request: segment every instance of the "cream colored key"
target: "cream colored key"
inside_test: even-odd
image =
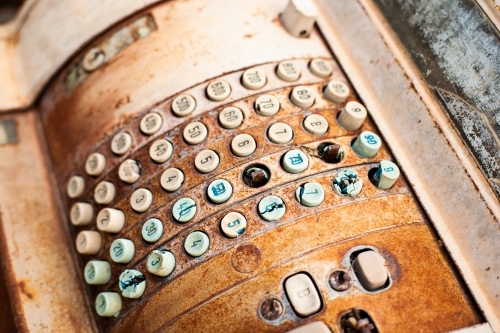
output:
[[[267,80],[266,76],[263,70],[259,69],[252,68],[247,70],[243,73],[241,82],[245,88],[253,90],[259,89],[261,88],[266,84]]]
[[[102,231],[110,233],[116,233],[120,232],[123,228],[125,223],[125,217],[124,213],[120,210],[115,209],[111,208],[104,208],[98,213],[97,220],[97,228]]]
[[[296,189],[296,198],[298,202],[307,207],[313,207],[317,206],[323,202],[325,197],[324,191],[320,184],[313,182],[308,182]]]
[[[324,96],[329,100],[334,103],[335,103],[339,104],[344,102],[347,98],[349,96],[349,92],[350,92],[349,88],[344,82],[336,80],[331,80],[326,86],[323,91]]]
[[[352,148],[355,153],[361,157],[368,158],[372,157],[376,155],[381,146],[381,141],[380,137],[376,134],[372,132],[368,131],[363,131],[360,135],[354,142],[352,145]]]
[[[181,198],[175,202],[173,206],[171,211],[173,216],[176,221],[180,223],[184,223],[188,222],[193,219],[196,213],[197,209],[195,201],[190,198]]]
[[[241,157],[246,157],[252,155],[255,151],[257,146],[255,139],[251,135],[244,133],[245,134],[240,134],[234,137],[231,142],[231,149],[234,155]]]
[[[130,199],[130,204],[133,210],[140,213],[144,212],[149,209],[151,205],[153,200],[153,196],[151,191],[147,189],[142,188],[138,188],[140,189],[135,190]]]
[[[267,130],[268,137],[270,141],[276,144],[284,144],[288,143],[293,139],[294,135],[293,129],[287,124],[286,123],[278,122],[269,127],[268,132]]]
[[[276,114],[280,111],[280,103],[278,99],[274,96],[270,95],[260,95],[256,100],[254,106],[255,110],[259,115],[268,117],[272,116]]]
[[[204,232],[198,231],[194,231],[187,236],[184,242],[184,249],[190,256],[194,257],[198,257],[204,254],[208,249],[210,244],[210,240],[208,236]]]
[[[163,121],[162,117],[157,113],[156,112],[152,112],[147,114],[141,119],[140,125],[140,129],[143,134],[147,135],[151,135],[155,133],[161,128]]]
[[[280,63],[279,64],[277,68],[276,73],[279,78],[284,81],[291,82],[297,81],[300,77],[301,73],[300,68],[299,68],[297,63],[293,61],[284,61]]]
[[[318,322],[313,322],[297,328],[287,332],[288,333],[330,333],[332,332],[326,324],[322,322],[316,321]]]
[[[374,291],[383,287],[386,283],[388,279],[388,275],[387,271],[379,254],[372,250],[368,250],[360,253],[352,263],[353,268],[359,281],[364,288],[369,291]]]
[[[96,297],[95,306],[96,311],[99,316],[106,317],[117,317],[121,310],[122,306],[122,302],[121,297],[118,293],[114,292],[102,292]]]
[[[144,274],[137,270],[130,269],[126,269],[125,271],[120,274],[118,283],[119,287],[122,292],[122,296],[125,297],[134,299],[142,296],[145,290],[146,286],[146,280]]]
[[[241,214],[237,212],[231,212],[226,214],[222,220],[221,219],[220,226],[222,231],[226,237],[233,238],[239,237],[241,235],[245,232],[247,224],[246,218]]]
[[[77,202],[72,205],[70,212],[70,219],[72,224],[76,226],[85,226],[90,224],[92,220],[93,214],[93,208],[91,204],[81,202]]]
[[[114,198],[115,194],[115,188],[114,184],[108,181],[103,181],[99,183],[98,183],[94,191],[94,199],[97,203],[102,204],[108,204],[112,202]]]
[[[323,116],[316,114],[311,114],[304,119],[303,125],[307,132],[314,135],[323,135],[328,132],[329,125],[327,120]]]
[[[160,183],[163,189],[169,192],[174,192],[181,188],[181,187],[184,182],[185,177],[182,171],[176,168],[169,168],[163,172],[160,181]]]
[[[111,277],[111,268],[110,264],[106,261],[98,260],[90,260],[86,265],[84,269],[84,277],[87,284],[94,285],[102,285],[108,283]]]
[[[85,170],[89,175],[93,176],[97,176],[101,175],[104,170],[106,164],[106,160],[105,156],[99,153],[92,153],[87,159],[85,165]]]
[[[176,260],[174,255],[172,252],[164,250],[154,250],[149,254],[147,262],[147,270],[151,273],[160,277],[164,277],[172,273],[175,267]]]
[[[355,130],[359,129],[362,125],[367,116],[367,111],[365,107],[361,104],[355,101],[351,101],[346,104],[345,108],[341,111],[337,119],[339,125],[348,130]]]
[[[221,101],[229,97],[229,96],[231,92],[231,88],[229,84],[225,81],[221,80],[216,80],[218,81],[213,81],[208,84],[206,91],[208,98],[213,101]]]
[[[145,241],[149,243],[153,243],[159,240],[161,237],[163,233],[163,226],[162,221],[156,218],[149,218],[143,225],[141,232],[142,237]]]
[[[69,180],[67,186],[67,193],[68,197],[72,198],[76,198],[80,197],[83,193],[85,186],[85,182],[83,177],[79,176],[72,176]]]
[[[215,170],[219,165],[220,160],[218,154],[212,150],[203,150],[196,155],[195,160],[195,167],[199,172],[204,173],[209,173]]]
[[[120,164],[118,172],[119,178],[126,183],[131,184],[137,181],[139,178],[141,174],[141,168],[140,164],[136,161],[131,159],[127,159]]]
[[[382,160],[380,163],[373,180],[377,188],[385,190],[391,188],[396,182],[400,175],[400,171],[397,165],[390,161],[386,160]]]
[[[236,128],[242,124],[244,118],[242,112],[239,108],[231,106],[223,109],[219,114],[219,122],[222,127],[226,129],[231,129]]]
[[[113,137],[111,144],[111,149],[114,154],[119,155],[123,155],[131,148],[132,144],[132,138],[130,134],[126,132],[122,132],[117,134]]]
[[[82,231],[78,233],[75,243],[78,253],[83,254],[89,255],[93,255],[97,254],[101,250],[102,244],[102,237],[100,233],[96,231],[92,231],[86,230],[87,231]]]
[[[123,264],[129,263],[133,258],[135,254],[135,248],[134,244],[131,240],[127,239],[120,238],[114,240],[111,245],[109,251],[111,259],[115,262]]]
[[[194,111],[196,107],[196,102],[194,98],[190,95],[182,94],[184,95],[180,95],[173,100],[172,105],[172,111],[175,115],[180,117],[184,117],[188,115]]]
[[[304,273],[298,273],[288,278],[285,282],[285,290],[293,309],[299,317],[307,317],[318,312],[321,308],[321,300],[314,283],[308,275]]]
[[[159,139],[161,140],[156,140],[151,146],[149,152],[149,154],[152,160],[157,163],[163,163],[167,161],[172,157],[173,153],[173,145],[168,141],[164,139]]]
[[[208,132],[207,128],[203,123],[199,122],[192,122],[187,125],[184,129],[183,133],[183,137],[186,142],[191,145],[195,145],[200,143],[204,141],[207,137],[208,136]]]
[[[323,59],[322,59],[317,58],[312,60],[309,64],[309,70],[315,75],[322,78],[326,78],[330,76],[331,75],[333,71],[333,66],[332,68],[331,62]]]
[[[293,89],[291,94],[290,97],[291,102],[296,106],[302,108],[306,108],[310,107],[314,104],[315,98],[315,94],[314,90],[309,87],[305,86],[298,86]]]

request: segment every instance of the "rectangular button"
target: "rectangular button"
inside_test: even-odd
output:
[[[297,328],[287,332],[288,333],[331,333],[331,331],[325,323],[318,321],[317,322],[313,322],[303,326]]]
[[[375,251],[370,250],[360,253],[353,262],[352,265],[357,277],[364,288],[369,291],[373,291],[380,288],[384,286],[388,278],[388,273],[383,264],[382,259]]]
[[[288,278],[285,282],[285,291],[294,310],[299,316],[306,317],[318,312],[321,307],[321,300],[314,283],[310,277],[303,273],[299,273]]]

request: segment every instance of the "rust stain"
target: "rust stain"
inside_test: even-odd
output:
[[[34,291],[29,287],[28,286],[27,282],[23,280],[22,280],[18,282],[18,285],[21,292],[31,300],[33,300],[34,299],[36,295]]]
[[[262,254],[261,249],[257,246],[253,244],[243,244],[236,249],[231,258],[232,265],[236,271],[243,273],[249,273],[254,271],[261,265],[262,261]]]
[[[131,96],[127,95],[123,97],[118,99],[118,100],[115,104],[115,108],[117,109],[126,104],[130,103],[130,97]]]

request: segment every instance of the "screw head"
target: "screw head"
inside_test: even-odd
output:
[[[334,271],[330,276],[329,281],[330,285],[334,290],[339,291],[344,291],[350,288],[352,284],[350,274],[344,271],[338,270],[339,271]]]
[[[274,298],[267,298],[261,305],[260,310],[261,316],[265,319],[269,321],[272,321],[277,319],[281,316],[283,312],[283,308],[282,304],[278,299]]]
[[[82,62],[82,66],[86,71],[91,72],[95,70],[102,65],[103,65],[106,59],[105,54],[103,50],[99,48],[92,48],[86,53]]]

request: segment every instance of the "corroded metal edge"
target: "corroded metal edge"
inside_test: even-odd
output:
[[[441,237],[494,332],[500,332],[500,300],[497,296],[500,289],[500,281],[497,277],[500,270],[500,246],[499,209],[498,200],[446,116],[413,66],[375,6],[369,1],[332,2],[323,0],[316,0],[324,9],[318,20],[318,24],[352,83],[370,110],[373,118],[413,187],[419,199]]]

